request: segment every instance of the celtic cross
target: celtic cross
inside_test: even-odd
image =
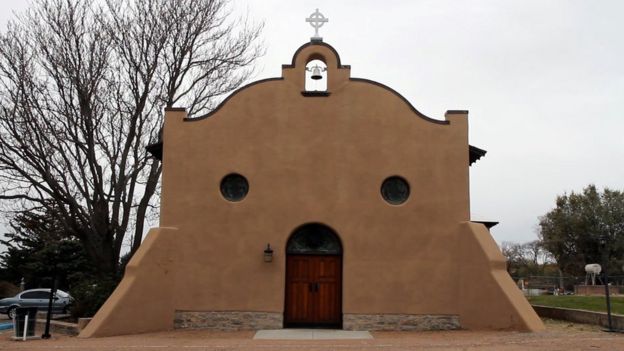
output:
[[[322,41],[322,37],[319,36],[318,29],[323,26],[323,24],[329,21],[328,18],[326,18],[319,12],[318,7],[315,12],[308,17],[310,18],[306,18],[306,22],[310,23],[311,26],[315,29],[315,33],[314,37],[311,38],[312,41]]]

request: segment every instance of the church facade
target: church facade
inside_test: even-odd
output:
[[[82,337],[118,335],[183,328],[202,328],[224,330],[324,327],[360,330],[506,329],[536,331],[544,326],[505,270],[505,261],[485,225],[470,219],[469,165],[486,152],[468,145],[468,111],[448,111],[442,121],[424,116],[396,91],[377,82],[350,77],[350,66],[343,65],[335,49],[322,41],[312,41],[298,48],[290,64],[283,65],[282,77],[257,81],[231,94],[216,110],[201,118],[188,119],[184,108],[167,108],[162,142],[151,149],[163,162],[160,227],[152,229],[130,262],[118,287],[82,333]],[[320,90],[308,87],[310,75],[324,84]]]

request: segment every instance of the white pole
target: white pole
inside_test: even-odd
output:
[[[23,341],[27,341],[26,340],[28,325],[28,315],[27,313],[25,317],[24,328],[23,337]]]

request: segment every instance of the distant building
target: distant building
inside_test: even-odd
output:
[[[104,336],[191,327],[231,330],[321,326],[358,330],[506,329],[539,330],[543,325],[505,270],[505,261],[484,224],[470,221],[469,165],[486,152],[468,144],[468,111],[447,111],[444,120],[431,119],[415,109],[404,97],[382,83],[350,77],[350,66],[343,65],[334,47],[317,40],[302,45],[295,53],[291,64],[283,66],[282,77],[258,81],[236,91],[209,115],[189,120],[184,109],[167,109],[162,143],[150,148],[163,162],[160,228],[153,228],[127,267],[122,282],[80,336]]]

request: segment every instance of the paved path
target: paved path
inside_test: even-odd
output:
[[[253,339],[258,340],[342,340],[365,339],[373,339],[372,335],[367,331],[350,331],[340,330],[318,329],[280,329],[278,330],[261,330],[255,333]]]
[[[9,341],[10,333],[0,333],[0,350],[64,350],[89,351],[182,350],[186,351],[203,350],[233,351],[262,350],[298,350],[311,350],[315,351],[338,350],[386,351],[403,350],[468,351],[476,350],[495,351],[534,351],[605,350],[613,351],[624,350],[624,334],[605,333],[594,327],[581,325],[548,321],[547,331],[539,333],[450,331],[442,332],[373,332],[373,339],[331,340],[253,340],[255,332],[223,332],[193,331],[189,330],[116,337],[91,339],[83,339],[54,335],[52,340],[36,340],[24,342]]]

